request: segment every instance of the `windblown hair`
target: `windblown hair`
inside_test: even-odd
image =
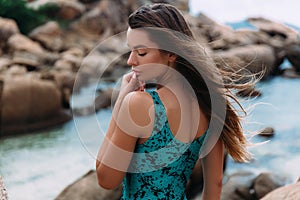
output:
[[[252,79],[248,82],[239,83],[235,80],[240,80],[242,75],[233,71],[224,70],[217,68],[210,56],[206,53],[204,48],[197,43],[190,28],[184,18],[181,12],[173,5],[159,3],[155,4],[142,6],[129,16],[128,23],[131,29],[145,28],[151,40],[157,44],[161,50],[171,52],[176,54],[175,69],[183,75],[192,87],[197,98],[199,106],[203,111],[210,122],[214,122],[215,126],[209,127],[210,132],[220,132],[220,136],[227,151],[235,161],[241,162],[250,161],[251,155],[247,149],[248,142],[243,133],[239,111],[235,108],[233,103],[236,103],[244,114],[247,114],[232,91],[234,89],[245,89],[251,87],[254,83]]]

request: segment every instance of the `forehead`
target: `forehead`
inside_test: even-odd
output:
[[[131,49],[142,48],[144,47],[149,48],[158,48],[158,45],[150,40],[148,33],[145,30],[141,29],[134,29],[128,28],[127,33],[127,44]]]

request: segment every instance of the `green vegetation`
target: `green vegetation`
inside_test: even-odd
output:
[[[50,20],[55,20],[59,22],[60,24],[64,24],[66,22],[60,21],[55,16],[59,8],[56,4],[51,4],[51,3],[44,5],[40,7],[36,10],[33,9],[28,7],[25,0],[0,0],[0,16],[6,18],[14,19],[16,22],[19,28],[21,33],[26,34],[28,34],[31,30],[40,25],[41,25]]]

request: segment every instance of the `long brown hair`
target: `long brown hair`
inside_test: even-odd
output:
[[[210,122],[213,121],[217,125],[209,128],[211,132],[220,132],[220,136],[227,151],[235,161],[241,162],[250,161],[251,155],[247,149],[248,142],[243,133],[240,116],[238,110],[234,107],[233,103],[235,103],[240,107],[242,112],[246,113],[231,90],[234,89],[241,89],[249,87],[253,85],[253,80],[242,84],[236,82],[235,79],[239,80],[241,75],[234,72],[231,73],[227,70],[218,69],[210,56],[206,53],[205,49],[197,43],[190,28],[180,11],[175,7],[169,4],[157,3],[159,4],[146,5],[142,6],[129,16],[128,23],[131,29],[146,28],[150,38],[154,42],[159,45],[161,49],[174,52],[177,56],[175,69],[179,72],[186,78],[193,89],[198,101],[199,106],[203,110]],[[160,32],[150,28],[160,28]],[[221,76],[221,80],[216,77]]]

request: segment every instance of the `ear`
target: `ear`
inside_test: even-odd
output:
[[[173,53],[169,53],[168,57],[168,61],[172,63],[175,62],[175,61],[177,57],[177,55]]]

